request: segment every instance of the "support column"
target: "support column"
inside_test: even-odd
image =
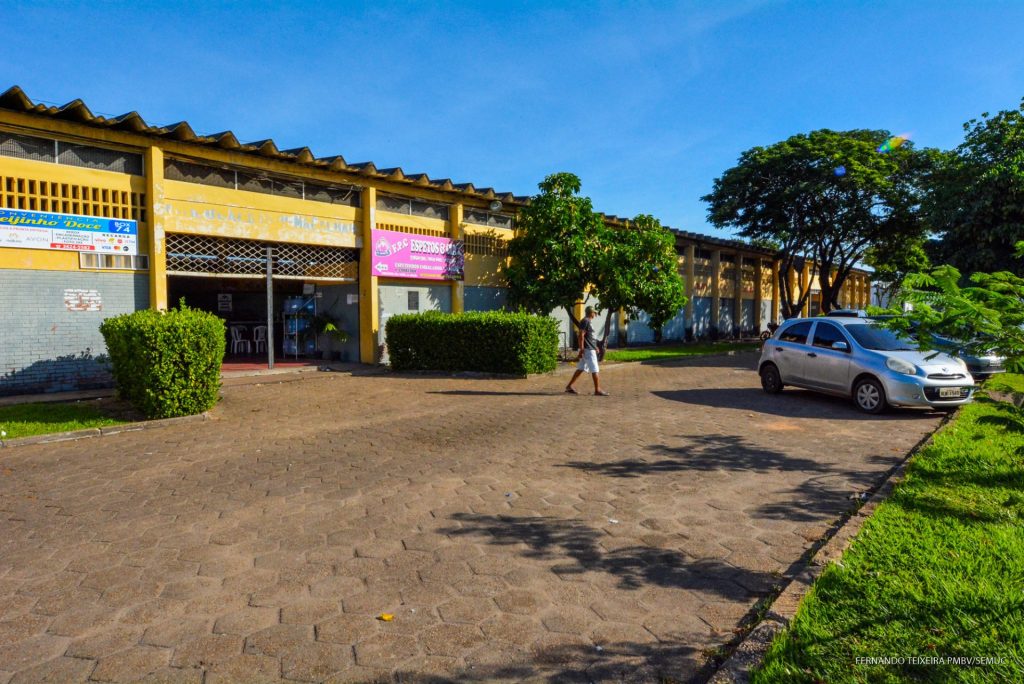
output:
[[[789,284],[789,300],[786,304],[794,304],[794,300],[799,298],[799,272],[794,268],[790,268],[786,275],[787,281]],[[791,317],[798,317],[799,312],[791,313]]]
[[[463,215],[464,205],[461,203],[450,204],[449,212],[450,236],[452,240],[463,240]],[[462,313],[464,310],[464,280],[451,281],[451,291],[452,313]]]
[[[166,254],[165,227],[163,213],[164,161],[162,148],[151,146],[145,150],[144,158],[145,164],[146,194],[145,206],[149,237],[148,243],[150,308],[165,311],[168,307],[167,296]]]
[[[762,312],[763,288],[763,261],[759,255],[755,262],[754,281],[755,279],[754,300],[754,322],[755,334],[759,334],[763,328],[764,324]]]
[[[774,323],[778,323],[781,316],[780,311],[780,268],[781,264],[779,260],[773,260],[771,268],[772,287],[771,294],[772,304],[771,302],[770,322]]]
[[[804,293],[808,292],[811,282],[810,274],[811,272],[811,264],[810,260],[806,260],[800,276],[800,296],[802,297]],[[801,317],[809,317],[810,296],[805,299],[801,312]]]
[[[740,337],[742,329],[743,291],[743,256],[737,252],[734,257],[734,263],[735,267],[734,276],[734,301],[733,324],[732,336],[736,338]]]
[[[712,282],[711,295],[712,299],[711,306],[711,333],[712,339],[717,339],[720,334],[720,306],[721,254],[720,250],[714,250],[712,253]]]
[[[687,341],[692,341],[695,336],[694,306],[695,290],[695,267],[696,249],[694,244],[688,244],[685,249],[685,290],[687,297],[684,311],[685,323],[685,332],[684,336]]]
[[[360,362],[370,364],[378,363],[379,358],[378,342],[379,328],[379,296],[378,279],[372,269],[372,231],[375,227],[376,188],[366,186],[361,193],[361,209],[360,213],[362,242],[359,265],[359,304],[360,326]]]

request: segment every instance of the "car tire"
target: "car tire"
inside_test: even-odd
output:
[[[778,394],[784,388],[778,368],[773,363],[768,363],[760,371],[761,384],[765,393],[770,394]]]
[[[870,414],[876,415],[881,413],[886,410],[887,406],[884,389],[880,382],[873,378],[864,378],[855,385],[853,391],[853,398],[854,402],[861,411]]]

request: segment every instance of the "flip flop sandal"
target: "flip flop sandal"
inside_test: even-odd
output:
[[[578,392],[575,388],[567,387],[565,390],[566,393],[574,394],[578,394]]]
[[[603,391],[595,392],[595,396],[609,396],[611,395],[607,392],[602,390]]]

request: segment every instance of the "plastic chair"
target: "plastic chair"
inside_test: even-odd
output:
[[[245,326],[231,326],[230,329],[232,341],[232,353],[237,354],[240,349],[245,349],[246,353],[251,353],[251,342],[244,337]]]
[[[255,345],[257,353],[264,352],[266,351],[267,339],[267,326],[256,326],[254,329],[254,337],[253,341]]]

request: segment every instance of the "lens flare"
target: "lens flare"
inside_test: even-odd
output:
[[[878,147],[877,151],[884,154],[893,150],[897,149],[910,140],[910,134],[904,133],[889,138]]]

